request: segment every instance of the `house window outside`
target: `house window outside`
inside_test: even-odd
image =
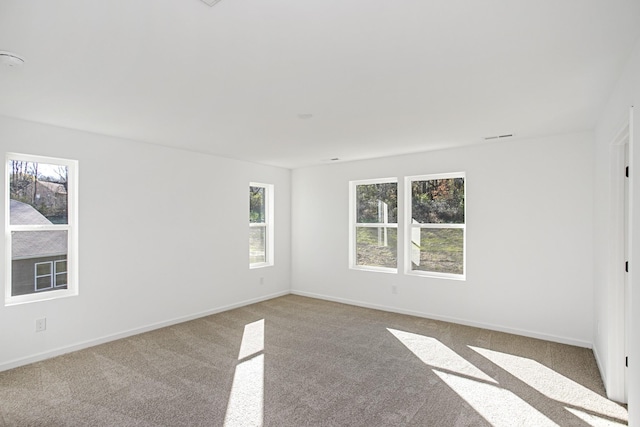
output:
[[[49,261],[45,262],[35,263],[35,284],[34,289],[36,292],[38,291],[50,289],[53,287],[53,263]]]
[[[67,285],[67,263],[66,259],[64,260],[58,260],[54,262],[54,287],[63,287]]]
[[[77,295],[77,161],[70,160],[9,153],[7,157],[6,168],[7,185],[5,201],[5,227],[7,239],[7,249],[5,291],[5,304],[10,305],[68,296]]]
[[[451,174],[427,175],[405,178],[406,247],[405,268],[407,274],[458,279],[465,279],[465,173],[453,173]]]
[[[53,288],[59,288],[66,287],[67,283],[66,276],[67,276],[66,265],[66,260],[59,260],[55,261],[50,261],[35,263],[34,284],[34,289],[36,292]]]
[[[355,181],[350,182],[350,268],[391,272],[397,272],[398,253],[397,249],[398,213],[398,194],[396,178],[387,178],[371,180]]]
[[[249,262],[250,268],[256,268],[274,265],[274,237],[273,214],[273,204],[274,194],[273,185],[257,183],[250,183],[249,188]]]

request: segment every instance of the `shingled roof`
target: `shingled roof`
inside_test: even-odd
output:
[[[12,260],[58,256],[67,254],[67,231],[12,231]],[[12,199],[10,202],[10,221],[11,225],[50,225],[52,223],[32,206]]]
[[[10,225],[48,225],[52,223],[33,207],[31,205],[11,199],[10,202]]]
[[[67,194],[67,191],[64,185],[59,183],[45,181],[37,180],[38,186],[43,186],[47,188],[52,192],[55,194]]]

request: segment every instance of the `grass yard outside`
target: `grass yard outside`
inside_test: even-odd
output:
[[[356,265],[363,266],[373,266],[391,268],[397,268],[397,228],[387,227],[387,246],[384,245],[384,227],[358,227],[356,230]]]
[[[464,260],[463,250],[464,246],[464,233],[462,229],[452,228],[422,228],[420,231],[420,266],[412,261],[412,270],[436,272],[440,273],[463,274]]]
[[[419,264],[412,262],[412,271],[424,271],[454,274],[463,274],[464,262],[463,248],[464,244],[464,233],[462,229],[436,228],[421,228],[420,233],[420,246],[414,244],[414,248],[419,249]],[[358,227],[356,231],[356,266],[370,266],[392,268],[397,268],[397,228],[387,228],[387,241],[385,246],[383,235],[384,227]]]

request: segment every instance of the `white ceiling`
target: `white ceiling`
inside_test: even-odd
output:
[[[24,67],[0,67],[0,114],[39,122],[290,168],[318,164],[333,158],[352,160],[479,143],[487,136],[513,133],[518,138],[591,130],[640,34],[640,0],[222,0],[213,8],[198,0],[0,0],[0,48],[26,57]],[[300,114],[313,114],[311,119],[299,119]]]

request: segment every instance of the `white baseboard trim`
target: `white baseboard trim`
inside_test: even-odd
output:
[[[204,311],[193,314],[155,323],[141,327],[85,341],[51,350],[26,357],[13,360],[0,364],[0,372],[51,358],[65,354],[124,338],[177,324],[226,311],[279,297],[290,294],[290,290],[286,290],[275,293]]]
[[[473,321],[452,317],[437,315],[431,313],[421,312],[394,307],[375,304],[354,300],[323,295],[294,289],[291,294],[330,301],[367,308],[431,319],[496,331],[533,338],[570,345],[587,348],[593,348],[593,343],[566,337],[553,335],[487,323]]]
[[[451,317],[381,305],[298,290],[287,290],[250,299],[185,316],[164,321],[82,342],[13,360],[0,364],[0,372],[87,348],[150,331],[196,319],[290,294],[302,296],[384,311],[443,321],[534,338],[587,348],[593,348],[592,343],[574,339],[485,323]],[[595,348],[594,353],[601,375],[605,372],[602,368],[600,359]]]

